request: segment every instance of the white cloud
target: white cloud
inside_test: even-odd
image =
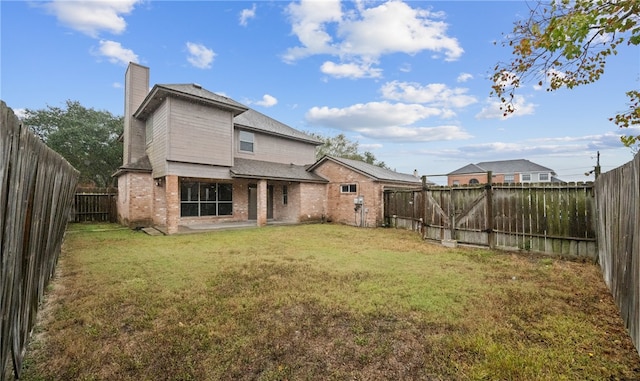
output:
[[[343,20],[338,27],[338,34],[345,37],[341,45],[341,52],[376,58],[383,54],[400,53],[414,54],[427,50],[444,54],[445,60],[450,61],[456,60],[462,55],[463,51],[456,39],[448,36],[446,32],[448,25],[441,20],[442,14],[416,8],[412,8],[406,3],[399,1],[389,1],[378,6],[361,10],[359,15],[350,17]]]
[[[417,127],[399,126],[390,126],[382,128],[362,128],[357,130],[361,135],[371,138],[407,142],[422,142],[445,141],[470,139],[472,136],[458,126]]]
[[[332,41],[332,37],[326,30],[326,23],[339,22],[342,18],[341,4],[339,0],[318,1],[309,0],[305,0],[298,3],[292,3],[288,5],[287,10],[292,26],[292,32],[296,35],[303,46],[289,49],[283,58],[287,62],[291,62],[310,55],[319,54],[333,54],[338,52],[336,48],[330,45]]]
[[[13,109],[14,114],[21,120],[25,118],[26,116],[26,109],[24,108],[15,108],[17,109]]]
[[[344,108],[314,107],[309,110],[306,115],[306,119],[312,124],[341,129],[342,130],[358,130],[362,128],[379,128],[398,125],[410,125],[420,120],[434,116],[438,116],[443,113],[437,108],[431,108],[416,104],[410,104],[382,102],[371,102],[364,104],[357,104]]]
[[[251,9],[243,9],[240,14],[240,18],[239,22],[241,26],[247,26],[249,18],[250,19],[251,19],[255,18],[256,12],[256,5],[254,2]]]
[[[189,55],[186,60],[195,67],[202,69],[206,69],[211,68],[212,63],[214,59],[215,55],[214,51],[208,48],[202,44],[187,42],[186,44]]]
[[[382,71],[381,69],[373,68],[369,65],[360,65],[356,63],[351,63],[337,64],[327,60],[320,68],[321,72],[337,78],[350,78],[354,79],[359,78],[376,78],[381,77]]]
[[[112,85],[113,88],[119,89],[124,88],[123,84],[119,82],[114,82]]]
[[[512,105],[515,111],[511,113],[504,112],[504,108],[507,106],[502,102],[494,98],[486,100],[486,104],[482,109],[475,117],[478,119],[500,119],[505,120],[514,117],[534,114],[537,105],[526,101],[524,97],[520,95],[516,95],[512,101]]]
[[[126,23],[122,15],[130,14],[134,7],[140,0],[97,1],[82,0],[73,1],[55,0],[44,5],[45,8],[56,16],[59,22],[75,30],[79,31],[92,37],[97,38],[101,30],[114,34],[121,34],[126,28]]]
[[[358,104],[343,108],[314,107],[307,112],[306,119],[310,124],[347,131],[355,131],[368,138],[410,142],[419,142],[466,139],[472,137],[466,132],[457,126],[417,127],[411,125],[419,121],[435,116],[443,116],[443,111],[437,108],[427,107],[417,104],[412,104],[381,102],[371,102],[364,104]]]
[[[425,103],[433,106],[444,107],[462,108],[477,102],[476,98],[467,94],[468,89],[464,88],[450,88],[446,85],[436,83],[423,86],[417,83],[409,82],[392,81],[383,85],[380,90],[383,96],[388,99],[413,103]]]
[[[93,51],[93,54],[106,57],[111,63],[126,65],[130,62],[139,62],[138,56],[130,49],[123,48],[121,44],[118,42],[106,40],[101,40],[99,43],[99,47],[97,51]]]
[[[369,67],[378,62],[379,57],[386,54],[401,53],[413,55],[425,51],[431,51],[443,56],[446,61],[456,60],[464,53],[457,39],[447,35],[447,24],[442,21],[443,14],[412,7],[401,1],[392,0],[374,7],[365,8],[366,2],[356,2],[356,8],[343,13],[339,0],[324,1],[304,0],[299,3],[291,3],[287,9],[292,27],[292,31],[300,40],[301,46],[289,48],[282,58],[288,63],[311,55],[326,54],[339,57],[342,62],[334,65],[338,68],[355,63],[355,67]],[[333,70],[326,73],[344,77],[342,70]]]
[[[473,79],[473,75],[469,73],[461,73],[457,78],[457,82],[462,83],[466,82],[471,79]]]
[[[277,104],[278,100],[274,97],[268,94],[265,94],[262,99],[262,100],[255,102],[255,104],[260,106],[267,107],[271,107]]]

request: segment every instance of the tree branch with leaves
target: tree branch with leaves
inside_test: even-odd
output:
[[[111,176],[122,163],[122,144],[117,141],[123,129],[123,118],[119,116],[113,116],[110,112],[84,108],[78,101],[66,100],[66,108],[48,106],[44,109],[36,110],[27,109],[23,122],[52,149],[60,154],[73,166],[80,171],[80,182],[101,187],[113,186],[114,181]]]
[[[495,65],[493,77],[492,95],[498,96],[503,104],[502,109],[505,116],[515,111],[513,100],[517,89],[525,82],[536,82],[540,87],[547,83],[547,91],[553,91],[565,87],[569,89],[598,81],[604,73],[607,60],[618,53],[618,49],[626,44],[636,46],[640,43],[640,0],[560,0],[549,2],[537,2],[531,7],[528,18],[516,22],[512,33],[506,36],[504,45],[512,48],[513,60]],[[627,128],[640,124],[640,91],[633,89],[625,93],[629,99],[628,109],[610,118],[619,128]],[[640,142],[640,135],[636,136],[622,136],[622,143],[630,148]]]

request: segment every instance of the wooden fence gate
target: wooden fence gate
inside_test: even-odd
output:
[[[425,239],[443,241],[455,241],[459,243],[509,250],[523,250],[587,258],[595,260],[597,256],[595,229],[595,202],[592,183],[574,183],[570,184],[495,184],[460,186],[427,186],[422,189],[406,190],[386,190],[384,198],[385,206],[385,220],[387,225],[417,230],[416,225],[420,228]]]

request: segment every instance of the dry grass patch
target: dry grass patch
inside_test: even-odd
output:
[[[492,252],[478,249],[448,249],[421,241],[415,233],[389,229],[363,229],[326,224],[214,232],[183,236],[155,237],[127,230],[97,231],[96,226],[72,225],[64,245],[58,275],[49,298],[55,302],[37,328],[25,362],[23,380],[347,380],[411,379],[448,380],[591,380],[640,379],[640,359],[624,328],[596,265]]]

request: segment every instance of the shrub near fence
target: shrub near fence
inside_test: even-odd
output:
[[[35,321],[38,307],[48,283],[54,273],[70,211],[79,174],[69,163],[43,143],[22,124],[4,102],[0,102],[0,280],[1,291],[0,300],[2,319],[0,330],[0,380],[19,378],[26,346]]]

